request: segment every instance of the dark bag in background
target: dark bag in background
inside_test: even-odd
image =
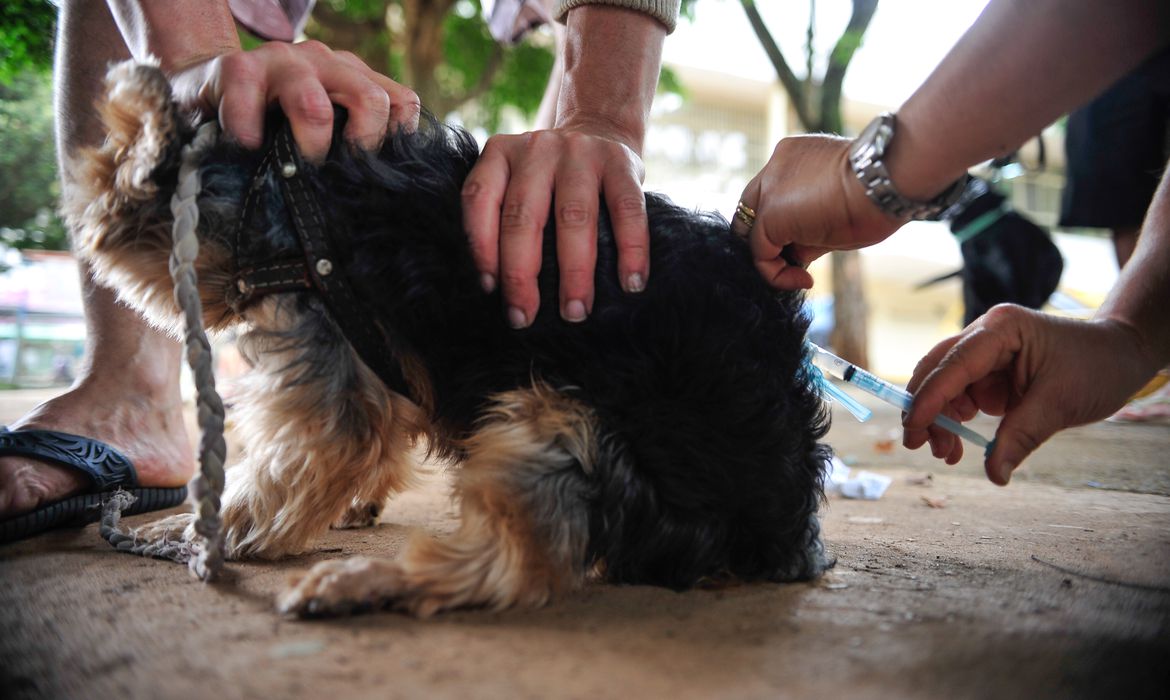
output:
[[[1063,260],[1058,249],[1044,229],[1012,209],[1005,196],[994,190],[986,181],[973,178],[959,203],[947,214],[952,232],[959,242],[964,265],[961,272],[965,308],[964,325],[968,324],[998,303],[1013,303],[1035,309],[1041,308],[1058,286],[1063,269]]]

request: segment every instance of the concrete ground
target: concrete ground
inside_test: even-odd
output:
[[[359,553],[394,554],[414,528],[438,534],[455,525],[440,472],[422,488],[394,499],[377,529],[330,532],[317,553],[280,563],[234,563],[225,582],[204,586],[176,564],[116,554],[89,529],[54,533],[0,548],[0,698],[468,698],[724,697],[735,698],[924,698],[1165,697],[1170,673],[1170,426],[1099,424],[1066,432],[1042,448],[1006,490],[985,481],[977,457],[950,468],[888,440],[897,414],[877,406],[875,418],[863,426],[840,414],[828,439],[851,466],[889,475],[894,483],[877,502],[830,498],[823,517],[827,542],[840,559],[834,571],[815,584],[753,585],[678,593],[654,588],[596,585],[541,610],[492,613],[465,611],[422,622],[391,613],[322,621],[285,620],[273,612],[271,600],[287,575],[320,560]],[[0,393],[0,422],[16,418],[41,394]],[[987,435],[995,428],[989,419],[974,425]]]

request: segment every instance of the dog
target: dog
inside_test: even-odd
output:
[[[340,140],[345,113],[339,110],[328,160],[318,166],[301,161],[279,113],[268,122],[265,147],[249,152],[220,138],[200,159],[198,281],[208,330],[242,329],[239,346],[251,366],[232,409],[242,453],[228,471],[222,511],[227,557],[277,558],[304,552],[332,525],[369,525],[388,496],[410,486],[414,445],[458,464],[453,486],[461,517],[457,532],[441,539],[416,537],[393,559],[354,558],[318,563],[278,595],[277,608],[287,614],[320,615],[383,607],[423,616],[458,607],[540,606],[594,579],[684,589],[714,581],[797,581],[814,579],[833,563],[821,541],[818,519],[829,418],[805,360],[802,295],[772,290],[755,271],[748,246],[719,215],[688,212],[656,194],[646,194],[653,278],[641,293],[625,293],[618,284],[613,230],[603,205],[600,215],[595,305],[587,321],[568,324],[557,315],[556,240],[551,222],[544,231],[540,311],[529,328],[515,331],[504,323],[499,294],[482,291],[461,220],[461,186],[479,153],[472,137],[424,115],[416,132],[390,134],[377,152],[360,152]],[[127,62],[112,67],[100,111],[108,132],[104,144],[87,152],[64,206],[78,253],[97,277],[158,327],[178,335],[181,324],[168,267],[179,150],[195,133],[157,66]],[[193,515],[183,514],[145,525],[139,535],[190,536]],[[299,270],[300,278],[271,282],[283,264]],[[347,285],[340,296],[322,287],[335,281]],[[306,244],[304,228],[320,238]]]

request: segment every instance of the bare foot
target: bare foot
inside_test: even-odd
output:
[[[161,382],[162,386],[148,387],[128,381],[124,376],[88,377],[64,394],[44,403],[10,426],[10,430],[33,429],[57,430],[103,441],[124,454],[135,465],[140,485],[148,487],[176,487],[184,485],[192,475],[195,465],[193,451],[183,422],[182,407],[177,382]],[[90,479],[74,469],[20,456],[0,457],[0,521],[86,490],[90,487]]]

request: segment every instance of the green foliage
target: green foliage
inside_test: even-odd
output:
[[[260,38],[244,28],[237,26],[237,35],[240,41],[241,48],[246,51],[254,50],[266,42],[265,40]]]
[[[539,107],[555,58],[551,32],[539,31],[529,34],[521,44],[510,47],[498,46],[488,31],[480,0],[458,0],[442,18],[441,61],[432,74],[416,77],[413,87],[436,112],[458,110],[467,126],[480,126],[490,131],[497,131],[506,111],[515,110],[531,119]],[[314,16],[313,35],[335,48],[353,50],[374,68],[401,80],[406,59],[403,35],[407,30],[400,0],[319,0]],[[682,94],[683,90],[675,74],[664,69],[660,82],[660,90]],[[443,7],[442,0],[424,0],[419,7]],[[684,16],[690,16],[695,0],[683,0]]]
[[[309,33],[333,48],[349,50],[357,55],[373,69],[392,78],[401,78],[404,61],[404,49],[393,40],[405,30],[401,0],[319,0],[316,5],[308,29]]]
[[[51,77],[46,71],[27,70],[14,76],[8,85],[0,85],[0,238],[5,243],[20,248],[64,249],[67,245],[64,227],[55,212],[60,192],[54,147]]]
[[[379,20],[386,15],[387,0],[319,0],[319,4],[328,5],[332,10],[345,16],[355,21],[362,21]]]
[[[531,34],[524,42],[512,47],[499,47],[489,33],[486,25],[478,11],[468,18],[452,12],[444,20],[444,55],[446,60],[437,77],[448,95],[475,94],[477,84],[483,80],[485,70],[491,70],[495,62],[499,64],[488,88],[481,93],[467,111],[467,123],[482,126],[489,131],[498,130],[504,110],[509,107],[517,109],[530,119],[539,107],[554,61],[551,38]]]
[[[46,0],[5,0],[0,5],[0,84],[10,84],[18,74],[27,69],[45,69],[52,64],[52,46],[56,16],[56,8]]]
[[[51,82],[52,43],[57,10],[48,0],[3,0],[0,4],[0,242],[20,248],[66,249],[65,228],[55,213],[60,193],[54,148]],[[496,131],[506,110],[515,109],[530,119],[538,109],[554,60],[554,48],[550,32],[535,32],[517,47],[498,47],[488,32],[479,0],[462,0],[443,18],[443,60],[434,77],[442,95],[457,101],[466,96],[473,98],[463,109],[466,124]],[[351,34],[362,41],[361,45],[335,47],[353,49],[374,66],[392,76],[400,74],[404,53],[393,37],[404,32],[399,0],[319,0],[318,11],[330,10],[362,30]],[[659,91],[684,94],[676,74],[664,67],[660,78]],[[245,48],[253,48],[262,42],[243,32],[240,37]],[[682,0],[684,19],[693,17],[694,0]]]
[[[657,89],[658,94],[674,94],[686,99],[687,92],[680,78],[669,66],[663,65],[661,69]],[[695,20],[695,9],[698,0],[680,0],[680,10],[679,21],[690,23]]]
[[[441,77],[444,82],[450,83],[446,87],[452,92],[468,89],[479,79],[492,56],[495,43],[477,9],[476,13],[466,17],[456,12],[449,13],[444,19],[443,46],[447,75]]]
[[[668,66],[662,65],[660,72],[658,84],[656,89],[658,94],[675,94],[685,99],[687,96],[687,91],[681,80],[675,71]]]
[[[494,83],[494,88],[479,101],[482,106],[497,118],[505,104],[518,108],[527,118],[533,117],[539,106],[555,60],[550,44],[542,45],[529,41],[507,50],[503,65]],[[494,120],[489,126],[489,130],[496,130],[499,122]]]
[[[518,47],[500,47],[488,32],[479,0],[459,0],[442,18],[441,61],[432,74],[416,77],[416,84],[410,86],[426,98],[427,105],[438,112],[460,108],[468,125],[484,126],[492,130],[499,126],[504,110],[511,108],[531,117],[538,108],[553,64],[552,39],[546,31],[533,33]],[[313,31],[321,39],[335,48],[354,51],[374,68],[396,79],[402,79],[405,62],[405,19],[400,0],[321,0],[313,14],[317,24]],[[422,6],[434,9],[443,5],[423,2]]]

